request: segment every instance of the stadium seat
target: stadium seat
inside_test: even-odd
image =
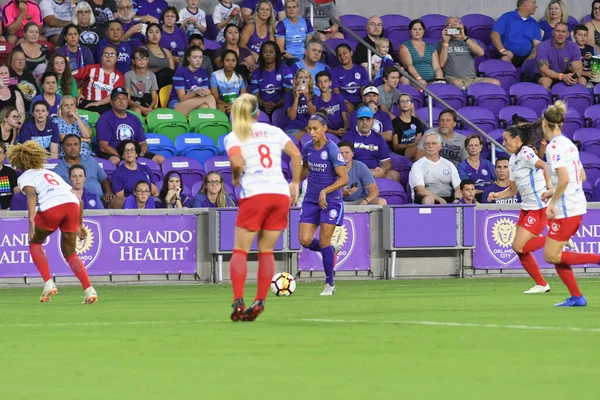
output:
[[[564,135],[570,139],[572,138],[575,131],[584,127],[584,122],[579,112],[573,108],[569,107],[564,117],[564,121],[562,131]]]
[[[501,109],[509,105],[509,98],[505,90],[500,86],[489,83],[475,83],[477,84],[470,85],[467,90],[467,101],[469,106],[475,106],[488,109],[494,113],[494,115],[498,116]]]
[[[496,79],[500,81],[503,88],[508,92],[511,86],[519,81],[519,77],[517,73],[517,69],[510,63],[501,60],[491,59],[482,62],[479,66],[479,75]]]
[[[219,151],[219,155],[226,155],[226,151],[224,143],[224,140],[227,135],[223,135],[218,138],[218,140],[217,147]]]
[[[386,199],[388,205],[402,205],[407,203],[407,194],[403,187],[400,183],[390,179],[384,178],[376,178],[375,180],[379,190],[379,197]]]
[[[199,193],[203,183],[204,182],[200,181],[194,183],[191,188],[191,193],[193,197],[197,195]]]
[[[480,14],[468,14],[460,18],[466,30],[466,34],[468,37],[476,39],[484,43],[486,47],[492,44],[490,36],[492,29],[495,23],[494,19],[486,15]]]
[[[554,85],[552,88],[552,96],[555,101],[560,99],[566,102],[569,108],[575,108],[580,114],[584,114],[586,108],[593,104],[593,97],[586,86],[579,84],[568,86],[562,82]]]
[[[464,107],[458,110],[459,113],[463,115],[466,119],[470,121],[478,127],[485,132],[488,132],[497,129],[498,125],[497,119],[493,112],[485,108],[479,107],[472,106],[468,107]],[[466,131],[470,133],[476,133],[476,130],[467,124],[461,121],[461,129]]]
[[[223,176],[224,182],[231,185],[232,181],[232,173],[231,169],[230,162],[227,156],[217,156],[209,158],[204,165],[207,174],[213,171],[217,171]]]
[[[442,32],[444,28],[445,30],[447,16],[439,14],[428,14],[423,16],[419,19],[421,19],[425,25],[426,31],[424,37],[435,41],[442,39]]]
[[[289,121],[289,117],[287,115],[287,110],[282,108],[281,108],[274,111],[271,117],[273,127],[274,126],[276,126],[282,128],[280,129],[284,129],[285,125]]]
[[[363,37],[366,33],[367,18],[363,16],[353,14],[339,15],[339,19],[343,26],[345,26],[349,29]],[[347,38],[351,35],[346,35],[344,31],[341,32],[345,34],[344,36]]]
[[[421,107],[423,108],[416,109],[415,113],[417,117],[421,119],[425,125],[430,126],[429,121],[429,111],[428,107]],[[432,110],[432,127],[437,127],[438,125],[438,121],[440,112],[444,109],[441,108],[433,107]]]
[[[113,163],[108,160],[100,158],[97,157],[96,159],[99,165],[104,171],[109,179],[111,179],[113,174],[116,169],[116,167]]]
[[[219,49],[223,46],[221,44],[215,41],[211,40],[205,40],[205,49],[207,50],[214,51]]]
[[[574,17],[572,16],[568,16],[567,24],[569,29],[569,31],[573,31],[574,28],[578,25],[579,25],[579,21]]]
[[[97,122],[100,116],[100,114],[96,112],[87,110],[85,109],[78,109],[77,111],[79,116],[83,119],[87,121],[90,126],[92,133],[92,137],[96,137],[97,136],[96,127]]]
[[[228,133],[231,131],[231,125],[228,117],[224,112],[214,109],[204,108],[200,108],[191,112],[189,116],[190,125],[193,132],[201,133],[209,136],[217,143],[219,137]]]
[[[490,136],[490,137],[497,141],[498,143],[502,145],[503,143],[503,137],[504,129],[497,129],[486,133]],[[500,149],[496,147],[496,158],[500,157],[501,156],[508,157],[509,155]],[[487,154],[489,154],[491,159],[491,153],[492,143],[486,140]]]
[[[585,128],[576,130],[573,134],[573,140],[581,142],[581,150],[590,153],[594,154],[600,157],[600,129],[594,128]]]
[[[142,165],[146,165],[152,172],[155,181],[162,181],[164,175],[163,174],[161,167],[157,163],[152,160],[140,157],[138,157],[136,161],[140,164]]]
[[[390,41],[402,43],[410,39],[410,33],[408,27],[411,21],[408,17],[396,14],[386,14],[381,17],[383,23],[384,31],[384,36],[390,40]],[[399,50],[398,46],[393,48],[397,51]]]
[[[11,53],[15,45],[7,42],[1,42],[0,45],[0,63],[4,63],[8,64],[8,60]]]
[[[598,105],[593,105],[587,108],[586,109],[584,113],[584,119],[586,127],[600,128],[600,104]]]
[[[552,103],[550,92],[542,86],[538,84],[527,82],[521,82],[511,86],[510,90],[511,104],[527,107],[533,110],[539,115]]]
[[[192,187],[197,182],[202,182],[205,175],[205,172],[201,163],[193,159],[185,157],[173,157],[165,160],[162,166],[163,173],[166,174],[170,171],[175,170],[182,176],[182,179],[187,186]]]
[[[535,121],[538,119],[538,115],[531,109],[526,107],[518,106],[509,106],[500,110],[499,117],[499,125],[502,129],[512,125],[512,117],[516,114],[521,117],[525,118],[530,123]]]
[[[592,182],[596,182],[600,177],[600,157],[590,153],[584,151],[580,151],[579,154],[581,162],[585,170],[586,174],[586,180]]]
[[[431,92],[442,100],[449,104],[452,108],[457,109],[462,108],[466,106],[466,98],[464,92],[460,89],[453,85],[447,84],[435,84],[433,85],[428,85],[427,87]],[[447,108],[433,98],[433,103],[432,103],[434,107]]]
[[[172,85],[167,85],[163,87],[162,87],[159,92],[159,102],[158,107],[164,108],[168,108],[168,104],[170,96],[172,89]]]
[[[164,108],[159,108],[151,111],[148,115],[148,129],[153,132],[165,135],[174,141],[179,134],[189,132],[189,125],[185,116],[185,115],[175,110]]]
[[[132,110],[127,110],[127,112],[136,116],[140,121],[144,130],[144,132],[148,132],[149,131],[146,119],[143,115]]]
[[[153,153],[162,155],[166,158],[174,157],[177,153],[174,143],[171,139],[164,135],[152,133],[147,133],[146,135],[147,139],[146,143],[148,144],[148,150]]]
[[[404,156],[398,154],[394,152],[390,152],[390,156],[392,164],[392,169],[400,173],[400,184],[404,186],[407,184],[409,176],[410,171],[412,167],[413,163],[410,159]]]
[[[413,86],[409,85],[399,84],[396,88],[403,94],[405,93],[410,94],[413,99],[414,108],[417,109],[421,108],[425,106],[425,102],[423,92]]]
[[[600,200],[600,179],[596,180],[593,188],[593,192],[592,201],[599,202]],[[586,195],[586,200],[587,198],[587,193]],[[590,181],[585,181],[588,182]]]
[[[177,155],[191,158],[197,160],[202,164],[210,158],[218,155],[219,151],[213,139],[209,136],[197,133],[185,133],[178,136],[175,141],[175,147],[177,151]]]

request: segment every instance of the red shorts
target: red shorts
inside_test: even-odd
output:
[[[540,235],[544,230],[546,228],[547,224],[546,207],[538,210],[521,210],[517,225],[536,235]]]
[[[52,232],[59,228],[64,232],[77,232],[80,224],[80,211],[79,204],[75,203],[66,203],[52,207],[44,211],[37,212],[34,221],[36,226]]]
[[[570,217],[559,219],[554,219],[550,221],[549,226],[548,237],[556,241],[565,242],[569,240],[577,231],[581,225],[582,221],[583,215],[577,215],[579,216]]]
[[[276,231],[280,231],[286,229],[288,225],[288,217],[290,206],[290,200],[289,196],[278,194],[261,194],[239,200],[239,207],[236,222],[236,226],[251,231],[269,230]]]

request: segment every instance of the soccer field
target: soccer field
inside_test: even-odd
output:
[[[301,282],[291,298],[268,297],[265,312],[254,322],[230,322],[231,289],[229,285],[154,286],[148,287],[98,286],[99,303],[81,306],[83,295],[79,287],[62,287],[49,305],[37,303],[42,289],[0,289],[0,399],[7,399],[202,399],[414,399],[598,399],[600,319],[600,279],[579,279],[589,307],[556,309],[551,306],[569,296],[558,279],[549,279],[553,292],[534,296],[521,294],[533,284],[529,279],[505,279],[338,282],[338,291],[334,297],[320,297],[321,284]],[[247,305],[253,300],[255,285],[246,291]]]

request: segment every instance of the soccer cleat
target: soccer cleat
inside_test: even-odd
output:
[[[45,283],[43,292],[40,298],[40,302],[45,303],[46,303],[51,301],[51,297],[52,295],[56,295],[58,292],[57,288],[54,282],[51,279],[46,282]]]
[[[244,300],[241,297],[236,299],[232,305],[233,309],[231,316],[231,321],[236,322],[242,320],[244,316],[245,306]]]
[[[252,303],[250,307],[245,310],[243,318],[243,321],[255,321],[259,314],[260,315],[264,310],[264,304],[265,306],[264,300],[257,300]]]
[[[333,262],[334,268],[337,264],[338,254],[340,252],[341,248],[341,247],[338,243],[330,245],[333,247],[334,253],[334,264]]]
[[[536,285],[529,289],[523,292],[526,294],[541,293],[545,293],[550,292],[550,288],[549,284],[544,285],[546,286],[538,285]]]
[[[331,284],[326,283],[324,286],[323,290],[320,294],[320,296],[330,296],[334,295],[336,290],[335,286],[329,285]]]
[[[570,250],[571,250],[575,249],[575,245],[571,237],[566,244],[565,246]]]
[[[587,302],[583,295],[580,297],[572,296],[566,299],[564,302],[560,303],[554,305],[554,307],[582,307],[587,305]]]
[[[96,293],[95,289],[91,286],[84,290],[84,294],[85,296],[83,301],[82,304],[90,304],[95,303],[98,299],[97,293]]]

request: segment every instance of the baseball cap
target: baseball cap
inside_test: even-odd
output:
[[[367,94],[372,93],[379,95],[379,93],[378,88],[372,85],[366,87],[363,92],[363,96]]]
[[[113,89],[111,93],[111,100],[114,100],[119,94],[123,94],[128,95],[128,92],[122,87],[117,87]]]
[[[357,112],[357,119],[364,118],[373,118],[374,114],[371,108],[367,106],[363,106],[359,108]]]

